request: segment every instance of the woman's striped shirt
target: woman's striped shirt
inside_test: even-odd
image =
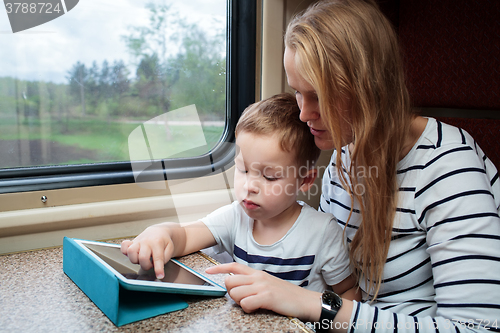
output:
[[[392,232],[392,238],[383,274],[383,282],[376,302],[355,302],[351,320],[350,332],[464,332],[474,327],[485,326],[492,331],[500,332],[500,219],[498,214],[500,206],[500,183],[497,170],[468,133],[429,117],[425,130],[413,148],[398,165],[399,199]],[[338,223],[345,227],[348,241],[352,240],[361,221],[359,206],[355,201],[350,222],[345,226],[351,209],[351,199],[340,183],[335,166],[336,156],[335,152],[323,178],[323,191],[319,209],[337,216]],[[358,170],[365,173],[361,176],[376,177],[376,169]],[[349,152],[345,148],[342,153],[343,165],[349,165]],[[367,290],[362,283],[361,288]]]

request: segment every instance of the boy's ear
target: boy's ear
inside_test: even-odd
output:
[[[303,192],[307,192],[313,185],[316,178],[318,174],[318,170],[316,168],[312,168],[310,169],[309,169],[306,175],[306,176],[301,178],[301,185],[299,189],[299,190]]]

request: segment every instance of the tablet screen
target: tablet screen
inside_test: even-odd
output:
[[[122,253],[119,247],[112,247],[86,243],[88,244],[83,244],[95,254],[118,272],[124,277],[131,280],[137,280],[161,282],[196,285],[205,285],[209,286],[210,284],[170,259],[165,266],[165,277],[160,280],[156,279],[155,273],[153,269],[147,270],[143,270],[140,265],[131,263],[127,256]]]
[[[165,277],[160,280],[156,279],[155,273],[153,269],[147,271],[140,269],[138,273],[124,273],[120,272],[124,277],[128,279],[141,280],[174,283],[184,284],[199,285],[211,285],[172,261],[169,261],[165,266]]]

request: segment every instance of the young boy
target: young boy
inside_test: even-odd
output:
[[[253,104],[246,109],[236,127],[236,149],[234,185],[237,201],[215,211],[199,221],[190,224],[164,223],[150,227],[133,240],[122,242],[122,252],[128,255],[132,263],[140,263],[143,269],[154,267],[157,278],[162,280],[164,263],[172,257],[182,256],[217,244],[232,256],[235,261],[260,270],[311,290],[322,292],[330,285],[336,293],[341,294],[354,287],[350,274],[349,261],[343,231],[332,215],[316,211],[306,204],[296,200],[299,192],[309,190],[318,174],[314,166],[320,154],[307,125],[299,120],[300,111],[292,94],[280,94]]]

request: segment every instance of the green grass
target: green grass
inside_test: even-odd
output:
[[[83,149],[92,151],[96,159],[90,160],[86,158],[70,160],[63,164],[74,164],[123,161],[129,161],[129,136],[141,123],[129,123],[121,121],[109,121],[97,119],[71,119],[59,121],[55,120],[34,120],[25,121],[18,125],[15,119],[3,117],[0,121],[0,140],[45,140],[76,149]],[[163,158],[173,152],[181,152],[190,148],[193,139],[196,135],[198,129],[193,126],[178,126],[170,125],[171,139],[167,140],[167,136],[159,134],[152,136],[154,142],[150,142],[150,146],[161,147],[161,149],[155,149],[154,157]],[[219,140],[223,131],[223,127],[204,127],[203,132],[209,147],[213,147]],[[189,151],[190,155],[175,155],[189,158],[193,153],[198,154],[206,153],[209,148],[204,147],[195,151]],[[149,156],[148,151],[140,153],[145,157]],[[156,156],[161,153],[165,156]]]

